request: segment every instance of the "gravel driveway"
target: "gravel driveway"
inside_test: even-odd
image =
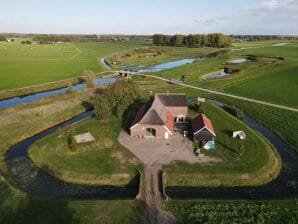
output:
[[[166,140],[162,139],[146,138],[140,139],[129,136],[127,132],[123,130],[120,134],[119,139],[118,139],[121,144],[128,149],[146,165],[157,164],[161,165],[170,163],[177,160],[185,161],[189,163],[199,163],[216,162],[221,161],[220,159],[206,156],[202,157],[197,157],[193,152],[192,141],[187,138],[185,138],[179,133],[175,133],[170,139]]]

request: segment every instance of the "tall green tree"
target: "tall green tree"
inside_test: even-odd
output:
[[[106,94],[104,94],[96,96],[93,103],[95,111],[95,117],[99,120],[108,120],[111,118],[112,114],[111,106],[109,100],[109,99]]]

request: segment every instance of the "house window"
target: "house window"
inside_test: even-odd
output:
[[[175,122],[178,123],[185,123],[186,119],[185,117],[181,116],[179,117],[175,117]]]
[[[156,137],[156,129],[151,128],[147,128],[146,131],[146,137],[154,137],[152,138]]]

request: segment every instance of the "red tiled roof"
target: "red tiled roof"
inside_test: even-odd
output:
[[[212,123],[208,117],[204,114],[202,113],[200,114],[192,120],[192,127],[193,133],[195,133],[205,127],[206,128],[215,136],[216,136]]]
[[[168,111],[167,110],[166,122],[166,126],[173,134],[174,126],[174,117],[172,113]]]

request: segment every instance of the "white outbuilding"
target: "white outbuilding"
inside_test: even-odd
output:
[[[244,140],[246,137],[246,135],[244,131],[234,131],[233,134],[233,138],[237,138],[237,137],[242,140]]]

